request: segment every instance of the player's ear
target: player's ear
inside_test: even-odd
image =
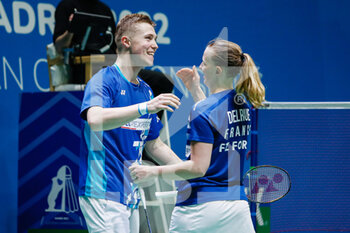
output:
[[[121,41],[122,45],[126,48],[129,48],[131,45],[131,41],[130,40],[127,36],[123,36],[121,39]]]
[[[220,66],[216,66],[216,74],[218,75],[222,73],[223,71],[222,67]]]

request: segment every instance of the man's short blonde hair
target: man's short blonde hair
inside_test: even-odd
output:
[[[116,30],[115,37],[115,41],[117,48],[117,53],[121,52],[123,48],[121,40],[122,37],[126,35],[130,37],[132,37],[134,32],[135,32],[135,25],[139,23],[147,23],[154,27],[157,25],[146,15],[142,14],[136,14],[138,13],[134,14],[131,14],[127,15],[121,19],[117,25]]]

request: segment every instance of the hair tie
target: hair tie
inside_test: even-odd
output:
[[[242,52],[240,56],[241,58],[243,64],[245,61],[245,56],[243,52]]]

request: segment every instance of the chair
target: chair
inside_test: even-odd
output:
[[[106,62],[106,58],[105,55],[97,54],[95,55],[77,56],[74,57],[73,62],[75,64],[84,64],[85,66],[85,84],[90,80],[94,73],[93,68],[94,65],[99,65],[99,68],[101,68],[102,64]]]
[[[51,91],[56,91],[56,88],[62,85],[69,84],[70,76],[70,68],[68,65],[64,64],[64,60],[63,56],[58,53],[57,52],[55,47],[53,43],[51,43],[46,46],[47,63],[48,63],[50,90]]]
[[[69,65],[65,64],[63,56],[57,52],[55,47],[53,43],[51,43],[46,46],[47,61],[48,65],[49,75],[50,91],[70,91],[83,90],[86,84],[91,78],[96,71],[94,71],[94,65],[97,65],[99,70],[106,62],[106,56],[101,54],[95,55],[75,56],[73,59],[73,64],[85,64],[85,79],[83,84],[71,84],[71,69]]]

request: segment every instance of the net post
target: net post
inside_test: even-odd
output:
[[[250,162],[250,166],[253,167],[257,166],[258,159],[257,154],[258,156],[257,150],[258,152],[258,109],[254,108],[253,107],[251,113],[252,113],[251,137],[251,152],[250,156],[251,156]],[[250,203],[251,216],[252,218],[253,224],[255,229],[257,229],[256,213],[257,207],[256,209],[257,205],[255,203],[251,202]]]

